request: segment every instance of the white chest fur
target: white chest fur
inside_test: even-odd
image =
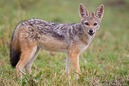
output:
[[[88,45],[83,45],[81,49],[81,52],[85,51],[88,47]]]
[[[81,52],[85,51],[87,49],[93,38],[94,37],[88,36],[87,44],[88,43],[87,45],[85,44],[82,45]]]

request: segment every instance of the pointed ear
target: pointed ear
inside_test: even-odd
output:
[[[83,18],[87,16],[88,16],[88,12],[84,5],[81,3],[79,9],[79,14],[81,18]]]
[[[102,3],[96,10],[95,14],[97,18],[99,18],[101,20],[103,16],[104,12],[104,5]]]

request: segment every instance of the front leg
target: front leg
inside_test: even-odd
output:
[[[80,71],[79,60],[79,54],[74,52],[69,52],[69,55],[71,62],[73,65],[75,69],[75,72],[79,75],[80,75]]]
[[[70,78],[70,61],[69,54],[66,59],[66,74],[68,77],[69,80]]]
[[[77,77],[75,78],[79,78],[80,74],[80,70],[79,61],[80,47],[81,46],[79,46],[75,44],[76,45],[72,45],[69,50],[69,54],[68,52],[69,56],[69,58],[74,67],[76,74],[77,72]]]

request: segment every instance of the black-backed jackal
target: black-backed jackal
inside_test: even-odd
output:
[[[38,53],[41,48],[49,51],[53,51],[64,52],[67,54],[66,65],[66,72],[68,76],[70,75],[69,68],[70,61],[72,63],[74,67],[77,74],[80,74],[79,59],[79,54],[86,49],[94,37],[96,32],[99,28],[100,27],[100,23],[102,19],[104,11],[104,7],[105,6],[101,5],[97,8],[95,12],[88,12],[84,5],[80,4],[79,11],[79,15],[80,13],[81,20],[79,23],[71,24],[60,24],[51,22],[47,22],[43,20],[39,19],[31,19],[18,24],[13,34],[11,42],[10,51],[10,61],[13,67],[17,66],[16,67],[16,70],[18,74],[24,74],[23,69],[24,67],[27,72],[27,73],[31,74],[31,67],[38,54]]]

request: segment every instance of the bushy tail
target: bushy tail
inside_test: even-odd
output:
[[[16,48],[17,44],[14,42],[12,41],[14,41],[13,36],[11,41],[10,48],[10,62],[13,68],[14,67],[17,65],[17,64],[20,58],[21,52],[18,48],[16,49],[14,49],[14,45]]]

